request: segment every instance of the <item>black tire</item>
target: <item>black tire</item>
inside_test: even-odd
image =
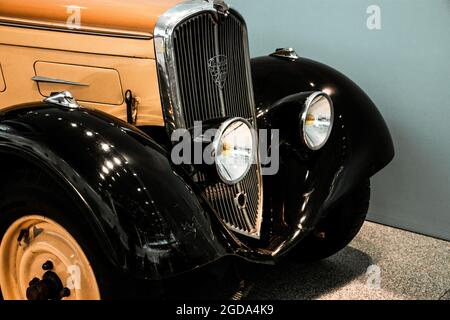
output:
[[[133,294],[130,282],[123,278],[123,276],[106,258],[85,221],[81,217],[80,210],[84,210],[56,183],[37,169],[24,169],[12,173],[3,179],[0,189],[0,242],[9,227],[18,219],[31,214],[37,214],[50,218],[66,229],[78,243],[92,266],[99,287],[101,299],[114,299],[126,297]]]
[[[359,186],[337,206],[330,211],[323,220],[319,222],[316,228],[291,251],[290,256],[295,259],[301,261],[315,261],[324,259],[330,257],[344,248],[352,241],[359,232],[366,218],[369,207],[370,195],[370,180],[367,180]]]

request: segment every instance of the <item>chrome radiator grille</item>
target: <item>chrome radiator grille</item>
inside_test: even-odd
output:
[[[238,232],[250,235],[250,236],[259,237],[259,232],[258,225],[260,222],[258,203],[259,195],[259,184],[257,167],[254,165],[248,174],[241,183],[233,186],[229,186],[221,183],[206,188],[205,193],[211,204],[221,216],[225,223],[232,229]],[[246,193],[248,200],[246,206],[242,208],[237,205],[236,195],[240,194],[242,192]]]
[[[251,82],[246,25],[233,10],[227,18],[223,17],[219,23],[213,9],[209,8],[181,20],[173,28],[170,38],[161,43],[166,48],[172,50],[168,58],[166,53],[162,57],[166,60],[160,69],[160,79],[166,82],[167,89],[166,122],[174,128],[182,127],[189,128],[193,127],[195,121],[203,121],[215,118],[230,117],[243,117],[256,126],[255,109]],[[262,182],[259,164],[255,164],[244,179],[238,184],[232,186],[221,183],[206,187],[204,191],[205,196],[229,228],[237,232],[259,239],[262,217]],[[213,73],[210,66],[215,63],[222,63],[223,69],[219,76]],[[197,177],[197,182],[202,185],[209,179],[200,173]],[[236,198],[240,195],[246,195],[246,205],[239,204]],[[156,36],[155,44],[158,54],[159,40]]]
[[[180,85],[181,104],[186,126],[191,128],[195,121],[221,117],[241,117],[253,120],[254,107],[251,98],[247,74],[248,61],[244,46],[244,27],[236,17],[230,15],[222,24],[216,24],[211,14],[205,13],[188,20],[176,28],[174,35],[174,46],[178,77]],[[223,85],[216,83],[209,69],[209,61],[215,62],[214,57],[226,57],[226,65],[227,73]]]

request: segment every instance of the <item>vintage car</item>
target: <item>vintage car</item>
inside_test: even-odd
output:
[[[386,124],[373,102],[356,84],[331,67],[299,56],[293,49],[278,49],[268,56],[250,59],[246,24],[242,16],[222,0],[29,0],[19,3],[15,0],[0,0],[0,288],[4,299],[56,300],[61,299],[102,299],[143,296],[162,297],[166,281],[212,268],[224,274],[240,259],[253,263],[273,264],[285,256],[305,261],[323,259],[343,249],[360,230],[368,210],[370,194],[370,178],[388,164],[394,156],[393,144]],[[203,152],[209,148],[214,163],[175,161],[173,155],[181,132],[188,132],[193,146],[200,145]],[[183,160],[188,153],[184,148],[180,154]],[[268,140],[265,147],[257,140]]]

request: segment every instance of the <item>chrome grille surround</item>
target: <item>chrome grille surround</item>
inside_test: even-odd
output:
[[[168,11],[159,18],[154,34],[155,49],[166,128],[170,135],[175,129],[192,127],[194,121],[201,121],[223,117],[242,117],[248,119],[256,129],[256,119],[250,65],[247,30],[244,20],[236,11],[231,10],[224,23],[219,25],[215,22],[214,17],[220,17],[212,1],[194,0],[181,3]],[[227,226],[232,230],[250,237],[259,239],[262,220],[262,181],[259,158],[257,164],[253,165],[249,173],[240,183],[231,186],[220,183],[207,187],[204,191],[205,196]],[[209,73],[208,64],[211,59],[224,54],[231,55],[232,63],[224,87],[217,86]],[[246,206],[237,206],[235,197],[244,193],[248,199]],[[208,178],[201,174],[196,177],[198,183],[203,183]],[[193,68],[192,63],[197,64]]]

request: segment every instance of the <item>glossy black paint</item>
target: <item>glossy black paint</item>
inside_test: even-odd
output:
[[[294,60],[272,57],[263,57],[252,60],[252,72],[259,128],[280,129],[280,170],[277,175],[264,177],[264,227],[263,231],[266,249],[273,250],[279,256],[286,252],[304,236],[311,231],[322,217],[332,211],[333,206],[361,182],[370,177],[389,163],[394,155],[393,143],[388,129],[381,115],[369,97],[354,83],[342,74],[326,65],[307,59]],[[333,131],[327,144],[320,151],[311,151],[304,144],[301,137],[300,119],[307,96],[314,91],[326,91],[334,102],[335,118]]]
[[[182,273],[212,262],[227,255],[240,253],[251,258],[252,252],[245,253],[245,248],[222,224],[181,169],[172,167],[167,152],[139,129],[101,112],[87,109],[68,109],[43,103],[36,103],[12,108],[0,113],[0,156],[1,162],[14,156],[40,167],[53,176],[69,195],[73,196],[85,209],[80,217],[101,245],[115,267],[141,278],[156,280]],[[9,167],[0,169],[14,170]]]
[[[83,220],[115,267],[140,279],[159,280],[193,270],[232,255],[258,262],[270,263],[287,252],[317,225],[319,220],[357,185],[387,165],[394,155],[391,137],[383,119],[372,102],[358,86],[334,69],[308,59],[286,60],[269,56],[251,60],[259,128],[280,129],[280,171],[274,176],[264,176],[264,211],[261,240],[255,240],[231,234],[202,195],[202,190],[190,179],[197,169],[193,167],[174,166],[169,157],[170,140],[162,131],[150,128],[139,129],[102,112],[83,108],[69,109],[45,103],[36,103],[13,107],[0,113],[0,161],[16,157],[40,167],[60,183],[64,191],[83,205]],[[327,144],[320,151],[310,151],[301,139],[300,118],[307,98],[312,91],[329,91],[335,107],[334,129]],[[154,135],[159,142],[155,142],[149,135]]]
[[[344,133],[352,141],[348,146],[351,150],[351,162],[357,161],[354,167],[361,168],[354,173],[362,175],[359,177],[371,176],[386,166],[394,158],[394,146],[389,130],[383,118],[374,103],[360,87],[340,72],[324,64],[305,58],[294,60],[272,57],[260,57],[252,60],[251,64],[257,112],[260,113],[283,101],[287,97],[304,92],[323,91],[329,93],[335,108],[335,119],[343,121]]]

